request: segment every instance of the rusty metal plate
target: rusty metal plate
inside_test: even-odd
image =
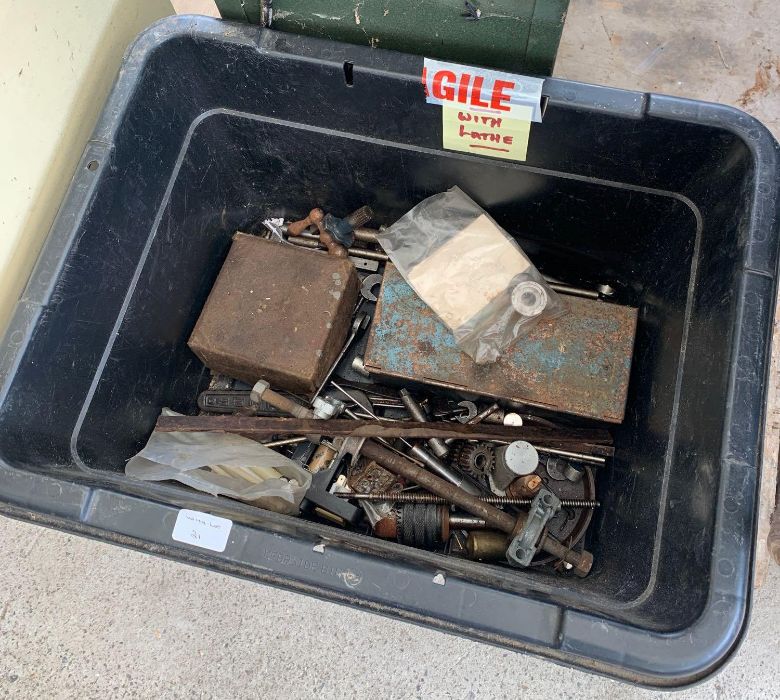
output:
[[[372,460],[361,460],[358,464],[349,467],[347,477],[347,486],[355,493],[392,492],[401,490],[401,482],[397,476]]]
[[[366,368],[374,374],[437,385],[465,392],[514,401],[565,413],[617,423],[623,421],[637,319],[637,309],[614,304],[567,296],[568,314],[550,321],[541,322],[510,346],[496,364],[478,365],[458,349],[453,335],[430,308],[416,295],[391,263],[386,270],[364,358]]]
[[[275,387],[298,393],[310,394],[316,391],[344,344],[359,292],[359,279],[353,265],[347,260],[244,234],[235,234],[231,248],[189,340],[190,349],[211,369],[252,384],[264,378]]]

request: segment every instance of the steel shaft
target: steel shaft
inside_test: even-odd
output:
[[[412,418],[420,422],[428,422],[428,417],[425,411],[409,392],[406,388],[400,390],[400,397]],[[445,442],[439,438],[429,438],[427,443],[436,457],[443,458],[449,453],[449,449]]]

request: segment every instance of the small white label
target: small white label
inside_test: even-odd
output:
[[[215,516],[210,514],[192,510],[182,509],[178,514],[172,534],[173,540],[185,543],[218,552],[224,552],[229,536],[233,524],[231,520]]]

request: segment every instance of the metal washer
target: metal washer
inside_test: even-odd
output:
[[[530,317],[537,316],[543,312],[547,305],[548,301],[548,294],[542,285],[535,281],[527,280],[516,285],[512,291],[511,296],[511,302],[516,311],[523,316]]]

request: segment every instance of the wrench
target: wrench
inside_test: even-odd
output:
[[[467,414],[459,416],[457,419],[460,423],[466,424],[470,422],[470,421],[477,416],[478,412],[477,406],[474,402],[466,400],[467,401],[460,401],[457,405],[467,410]]]
[[[471,401],[462,401],[457,405],[467,410],[467,414],[456,417],[458,421],[464,424],[473,424],[481,422],[485,417],[490,415],[500,408],[496,402],[480,413],[477,412],[477,407],[475,403]],[[449,445],[453,443],[455,439],[449,438],[444,441],[445,445]]]

